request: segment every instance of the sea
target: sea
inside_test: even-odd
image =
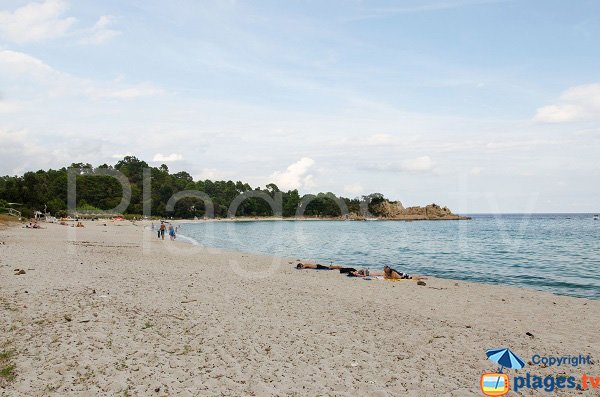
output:
[[[297,259],[325,264],[332,264],[381,269],[385,264],[407,273],[490,284],[502,284],[547,291],[557,294],[600,300],[600,222],[592,214],[469,214],[473,219],[466,221],[415,221],[411,222],[383,220],[361,221],[339,221],[319,220],[301,221],[287,220],[277,221],[269,220],[218,222],[200,222],[183,224],[179,232],[183,239],[204,246]]]

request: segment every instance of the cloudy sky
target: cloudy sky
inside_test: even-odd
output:
[[[301,192],[330,191],[350,197],[379,191],[410,206],[436,202],[462,212],[594,212],[600,210],[600,2],[594,0],[564,1],[406,0],[281,1],[187,0],[164,2],[149,0],[42,0],[36,1],[0,0],[0,174],[13,174],[82,162],[114,164],[123,155],[132,154],[154,165],[167,164],[171,170],[187,170],[196,178],[244,180],[257,187],[273,181],[283,188],[298,188]]]

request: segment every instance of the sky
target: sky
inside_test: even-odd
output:
[[[330,191],[350,198],[377,191],[408,206],[437,203],[463,213],[492,212],[596,212],[600,211],[600,1],[514,0],[416,0],[412,1],[314,0],[293,1],[183,0],[167,2],[151,0],[42,0],[36,1],[0,0],[0,175],[15,175],[38,169],[58,168],[77,162],[114,164],[125,155],[134,155],[152,165],[167,164],[171,171],[187,170],[195,179],[241,180],[257,187],[273,182],[284,190],[297,188],[301,193]]]

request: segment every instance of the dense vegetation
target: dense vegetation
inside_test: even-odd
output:
[[[274,184],[269,184],[264,189],[254,188],[244,182],[200,180],[195,182],[188,172],[169,173],[168,166],[152,167],[133,156],[128,156],[113,166],[104,164],[95,169],[89,164],[78,163],[70,165],[77,170],[76,185],[77,209],[92,211],[113,209],[120,203],[123,190],[118,180],[111,176],[101,175],[103,171],[117,170],[126,176],[131,186],[131,202],[123,214],[134,214],[139,215],[143,213],[143,169],[151,167],[151,210],[152,216],[170,216],[181,218],[203,217],[206,213],[205,203],[197,198],[183,198],[177,202],[172,212],[166,212],[167,201],[176,193],[186,190],[192,190],[204,192],[213,200],[215,217],[226,217],[232,201],[242,193],[252,192],[256,196],[256,192],[263,197],[250,197],[241,202],[236,212],[236,216],[272,216],[273,211],[265,199],[266,195],[272,198],[281,194],[282,202],[282,215],[288,217],[296,215],[300,205],[304,203],[304,216],[336,217],[341,215],[340,203],[348,208],[349,213],[361,214],[361,202],[367,203],[369,209],[386,199],[378,193],[353,199],[338,197],[332,193],[322,193],[301,197],[296,189],[283,192]],[[52,215],[63,216],[67,214],[67,189],[68,173],[67,168],[55,170],[28,172],[21,176],[8,176],[0,177],[0,208],[5,208],[12,202],[11,207],[20,210],[24,216],[31,216],[34,211],[43,211],[45,206]]]

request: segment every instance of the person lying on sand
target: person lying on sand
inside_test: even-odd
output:
[[[385,267],[384,265],[384,278],[389,279],[413,279],[410,275],[400,272],[386,265]]]
[[[418,276],[412,276],[408,274],[400,272],[388,266],[385,266],[383,272],[373,271],[366,268],[361,269],[348,273],[348,277],[382,277],[385,279],[393,280],[400,279],[419,280],[426,279],[426,277]]]
[[[345,267],[337,265],[331,265],[327,266],[319,264],[308,264],[298,263],[296,267],[296,269],[304,269],[327,270],[340,270],[340,273],[348,273],[352,271],[356,271],[356,269],[352,268]]]
[[[348,277],[370,277],[385,276],[384,272],[373,271],[366,268],[363,268],[358,270],[351,272],[348,273]]]

